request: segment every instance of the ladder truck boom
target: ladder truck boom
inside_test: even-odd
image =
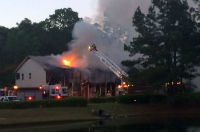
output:
[[[89,45],[88,49],[89,51],[94,53],[100,60],[103,64],[109,68],[114,74],[122,80],[124,80],[124,78],[128,78],[128,74],[124,71],[114,62],[109,58],[102,53],[101,51],[97,50],[97,48],[95,44],[93,43],[90,44],[92,45]]]

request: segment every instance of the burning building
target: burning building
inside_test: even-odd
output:
[[[17,67],[16,72],[16,84],[19,88],[18,87],[17,95],[20,99],[24,100],[31,96],[35,99],[42,99],[44,95],[39,88],[41,86],[50,85],[54,85],[58,84],[64,87],[68,87],[69,96],[82,96],[86,98],[90,98],[92,97],[99,96],[116,95],[116,88],[120,81],[112,72],[104,70],[92,68],[88,68],[82,69],[72,67],[69,65],[73,65],[72,62],[62,57],[59,60],[57,57],[47,56],[30,56],[25,58],[21,64]]]
[[[125,1],[117,0],[98,0],[97,15],[90,19],[91,21],[87,23],[83,21],[77,22],[74,27],[72,36],[73,40],[69,44],[69,51],[65,52],[59,56],[47,56],[41,57],[29,56],[20,64],[16,70],[16,83],[19,87],[18,94],[21,98],[25,98],[30,95],[34,96],[36,98],[42,98],[42,93],[38,90],[38,86],[43,85],[61,84],[63,86],[67,86],[71,92],[69,93],[72,95],[83,96],[88,98],[95,96],[103,96],[108,93],[114,95],[115,95],[115,89],[120,82],[119,78],[110,71],[107,67],[102,64],[97,57],[88,52],[87,48],[88,44],[92,41],[96,42],[98,47],[104,54],[110,58],[122,69],[121,61],[129,59],[129,54],[126,52],[124,52],[124,43],[128,44],[132,40],[133,34],[136,32],[132,26],[132,17],[134,13],[138,6],[145,7],[149,5],[151,1],[145,0],[129,0]]]

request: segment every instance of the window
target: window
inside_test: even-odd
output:
[[[22,74],[22,80],[24,80],[24,74]]]
[[[67,94],[68,92],[67,88],[62,88],[62,90],[63,94]]]
[[[29,79],[31,79],[31,73],[29,73]]]
[[[16,80],[19,80],[20,78],[20,73],[16,73]]]

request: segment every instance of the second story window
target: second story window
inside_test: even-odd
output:
[[[24,74],[20,75],[22,76],[22,80],[24,80]]]
[[[16,73],[16,80],[19,80],[20,78],[20,73]]]
[[[29,79],[33,78],[32,77],[30,72],[29,75]]]

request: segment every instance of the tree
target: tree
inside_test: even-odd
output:
[[[192,14],[189,10],[190,9],[188,5],[187,0],[152,0],[152,4],[149,8],[148,12],[146,15],[138,8],[134,15],[133,20],[133,25],[138,34],[129,45],[125,45],[125,50],[129,52],[133,59],[131,60],[124,61],[123,64],[133,69],[136,68],[140,75],[146,73],[147,78],[146,82],[150,85],[159,88],[165,84],[168,84],[170,93],[176,93],[179,87],[178,86],[179,84],[183,84],[183,79],[190,79],[196,76],[195,67],[199,65],[200,53],[199,54],[200,46],[200,35],[197,31],[197,22],[193,19]],[[134,77],[134,73],[130,71],[130,76]],[[184,85],[181,85],[182,88]]]
[[[12,64],[17,64],[28,55],[39,55],[38,51],[38,47],[40,44],[37,35],[34,34],[34,27],[31,21],[27,19],[24,19],[19,25],[18,23],[18,27],[10,29],[10,30],[7,37],[6,44],[2,50],[2,54],[4,54],[3,61],[5,65]]]
[[[8,32],[10,30],[4,27],[1,27],[0,25],[0,69],[2,66],[2,60],[1,62],[2,58],[3,54],[2,55],[2,50],[4,47],[6,43]]]
[[[50,17],[44,21],[45,27],[48,31],[49,30],[54,28],[62,30],[68,29],[70,29],[68,28],[73,29],[74,26],[77,21],[82,20],[78,17],[78,13],[73,11],[71,8],[65,8],[61,9],[58,9],[54,11],[56,12],[52,15],[50,15]]]
[[[46,31],[46,32],[47,33],[43,34],[43,38],[41,39],[43,44],[43,47],[41,47],[41,50],[47,54],[50,52],[55,54],[59,52],[60,53],[69,49],[68,48],[67,44],[72,40],[72,34],[75,23],[81,20],[82,19],[78,17],[78,13],[73,11],[71,8],[62,8],[64,9],[60,9],[56,10],[54,14],[49,16],[49,18],[44,21],[40,23]],[[56,43],[56,47],[55,45]]]

